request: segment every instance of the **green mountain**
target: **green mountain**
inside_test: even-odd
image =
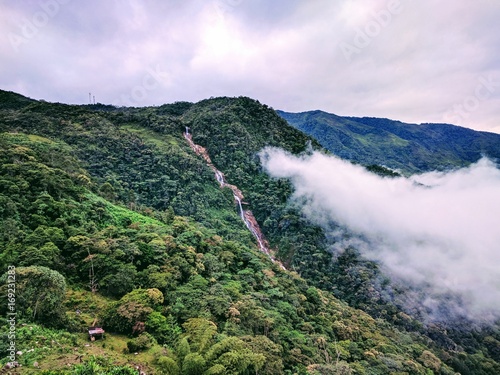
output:
[[[494,327],[456,331],[440,325],[426,325],[373,293],[373,281],[379,275],[375,264],[361,260],[350,250],[333,263],[323,231],[309,223],[288,200],[294,190],[288,181],[268,177],[262,170],[257,152],[269,144],[297,154],[319,146],[313,139],[290,126],[270,108],[250,98],[216,98],[194,103],[181,102],[146,108],[118,108],[98,104],[81,106],[35,101],[10,92],[0,91],[0,267],[2,275],[0,301],[2,336],[0,352],[2,366],[10,362],[13,341],[19,366],[10,371],[14,373],[66,374],[137,374],[137,368],[151,374],[500,374],[500,335]],[[251,219],[250,210],[272,251],[286,269],[262,252],[256,237],[241,218]],[[89,341],[88,326],[103,326],[106,338]],[[236,189],[242,193],[243,214],[234,198]],[[213,168],[224,174],[225,188],[217,181]],[[187,129],[194,144],[190,145],[184,133]],[[15,324],[9,319],[15,311]]]
[[[343,117],[321,111],[313,111],[298,113],[276,112],[294,127],[315,138],[325,148],[342,158],[366,165],[381,165],[400,170],[405,173],[416,173],[434,170],[443,170],[464,166],[477,161],[484,155],[495,159],[500,158],[500,135],[492,133],[475,131],[470,129],[446,124],[409,124],[383,118],[357,117]]]

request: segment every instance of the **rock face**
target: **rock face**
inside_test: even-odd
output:
[[[272,251],[270,250],[268,241],[265,238],[260,228],[260,227],[253,214],[250,210],[244,210],[242,205],[244,197],[240,189],[236,186],[226,182],[224,174],[214,166],[206,149],[203,147],[194,143],[192,139],[192,135],[186,126],[186,130],[184,136],[191,148],[195,153],[203,158],[214,173],[216,179],[219,183],[221,188],[225,187],[230,188],[237,204],[241,219],[242,219],[249,230],[255,237],[259,245],[260,250],[269,257],[272,262],[278,264],[283,269],[285,269],[281,262],[275,259]]]

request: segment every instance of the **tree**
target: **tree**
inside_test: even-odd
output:
[[[281,346],[275,343],[265,336],[260,335],[256,336],[245,336],[241,338],[252,353],[265,355],[265,362],[263,366],[259,371],[259,374],[278,375],[283,373],[283,363],[282,359],[283,355],[283,350]]]
[[[25,318],[32,321],[47,322],[55,324],[60,322],[62,318],[60,308],[64,299],[66,290],[66,285],[65,278],[58,272],[42,266],[16,267],[16,310]],[[7,274],[4,274],[3,280],[7,280]],[[7,284],[3,281],[2,288]]]
[[[174,345],[176,342],[181,332],[181,328],[177,324],[172,316],[166,317],[159,312],[155,311],[149,314],[145,323],[146,331],[153,335],[158,342],[158,343],[163,344]]]
[[[137,271],[134,265],[130,264],[120,264],[116,273],[109,275],[105,276],[100,283],[101,290],[108,295],[116,297],[120,297],[133,290],[135,285]]]
[[[43,266],[49,268],[55,268],[60,267],[60,250],[53,242],[48,242],[39,248],[32,246],[28,246],[22,253],[19,258],[20,265],[25,266],[35,265],[39,266]]]
[[[246,343],[237,337],[228,337],[212,346],[205,356],[207,361],[212,365],[221,365],[226,369],[227,373],[234,373],[236,374],[245,373],[250,370],[256,373],[261,369],[265,362],[266,358],[263,354],[258,353],[254,353],[251,349],[247,347]]]
[[[158,359],[158,365],[161,370],[161,373],[165,375],[180,375],[180,369],[176,361],[169,357],[163,356]]]
[[[189,353],[184,359],[182,367],[182,371],[183,375],[198,375],[202,374],[205,370],[206,366],[206,362],[204,358],[200,354],[196,353]]]
[[[132,333],[134,327],[139,323],[144,323],[148,321],[150,314],[164,301],[163,294],[158,289],[152,288],[150,289],[136,289],[122,297],[119,301],[113,303],[105,313],[104,320],[110,327],[118,332],[127,333]]]
[[[189,343],[186,337],[184,337],[184,338],[180,340],[177,346],[177,354],[181,362],[182,363],[185,357],[191,352]]]
[[[113,186],[110,182],[105,182],[99,187],[99,191],[102,195],[104,197],[109,200],[112,200],[116,198],[116,195],[115,190]]]
[[[148,350],[149,349],[155,344],[156,344],[156,341],[153,336],[146,332],[142,332],[138,337],[131,340],[127,341],[127,347],[130,353],[131,353]]]
[[[63,230],[59,228],[53,227],[42,226],[37,227],[26,239],[25,242],[27,245],[38,246],[40,247],[50,242],[55,244],[57,246],[64,244],[65,236]]]
[[[186,331],[187,336],[191,342],[191,350],[195,352],[204,353],[212,345],[214,337],[217,332],[217,326],[212,322],[208,320],[201,318],[191,318],[186,323],[182,324]]]

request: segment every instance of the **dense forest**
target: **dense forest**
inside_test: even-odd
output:
[[[278,111],[279,115],[289,122],[294,127],[316,138],[322,146],[342,158],[365,164],[380,164],[398,170],[406,174],[427,172],[433,170],[445,170],[465,166],[477,161],[483,156],[495,159],[500,159],[500,134],[484,132],[447,124],[410,124],[384,118],[358,117],[351,117],[339,116],[321,111],[311,111],[299,113],[291,113]]]
[[[441,324],[426,324],[377,292],[382,276],[375,263],[361,259],[355,249],[348,249],[339,257],[331,257],[328,240],[320,228],[309,223],[289,199],[294,189],[286,179],[273,179],[263,172],[257,153],[265,146],[277,146],[295,154],[321,148],[318,142],[287,124],[273,109],[248,98],[214,98],[195,103],[182,102],[147,108],[119,108],[99,104],[78,106],[32,100],[11,92],[0,91],[0,270],[0,308],[3,339],[0,344],[1,365],[9,363],[8,271],[15,266],[16,310],[16,359],[22,367],[11,368],[11,373],[70,374],[162,374],[475,374],[500,374],[500,335],[495,328],[479,327],[452,328]],[[189,126],[194,142],[206,148],[215,166],[224,173],[227,182],[241,188],[246,209],[251,209],[278,258],[285,264],[285,271],[261,253],[254,238],[240,218],[231,190],[220,186],[206,162],[191,149],[182,134]],[[103,340],[90,341],[86,329],[95,323],[107,331]],[[367,169],[380,174],[392,174],[386,168],[371,165]]]

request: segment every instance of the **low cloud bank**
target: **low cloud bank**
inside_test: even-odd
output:
[[[332,221],[338,223],[357,236],[350,240],[365,257],[377,261],[395,279],[405,282],[412,287],[425,287],[425,297],[418,302],[435,313],[441,309],[461,309],[457,313],[475,319],[500,317],[500,172],[492,161],[484,158],[469,167],[445,173],[433,172],[406,178],[382,178],[348,162],[316,152],[309,156],[297,157],[278,149],[268,148],[261,152],[261,159],[264,167],[271,176],[290,179],[296,189],[294,197],[303,201],[303,212],[312,221],[328,229]],[[457,296],[461,303],[446,307],[450,294]],[[337,250],[350,244],[337,242]]]

